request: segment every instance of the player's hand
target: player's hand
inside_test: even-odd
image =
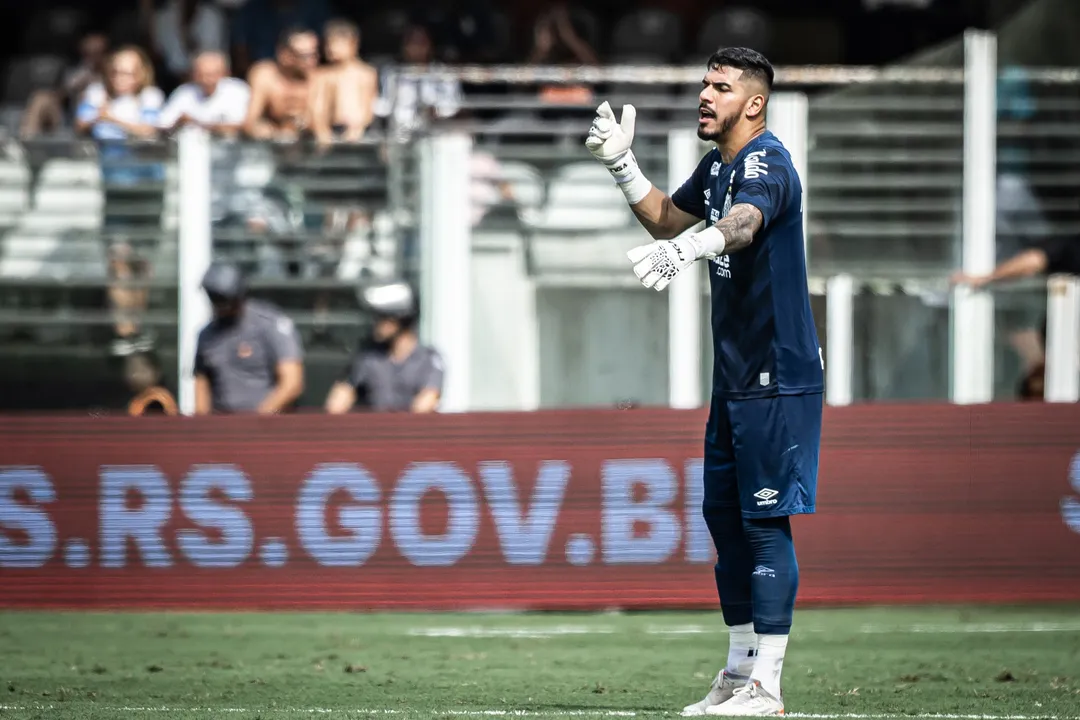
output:
[[[669,240],[661,240],[633,248],[626,254],[634,266],[634,273],[645,287],[661,291],[681,272],[692,265],[698,258],[698,251],[690,237],[685,236]]]
[[[622,120],[618,123],[609,104],[606,100],[599,107],[585,143],[590,152],[614,174],[618,174],[620,166],[630,151],[635,129],[636,110],[631,104],[623,105]]]

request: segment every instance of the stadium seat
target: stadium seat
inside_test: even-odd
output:
[[[767,16],[752,7],[736,6],[720,10],[709,16],[703,25],[697,39],[697,54],[687,60],[699,62],[721,47],[751,47],[768,56],[772,32],[771,23]]]
[[[3,104],[25,104],[34,91],[54,87],[59,83],[65,64],[64,58],[57,55],[38,55],[20,56],[8,64],[4,72],[2,100]]]
[[[607,169],[595,162],[568,163],[555,171],[548,187],[547,202],[539,212],[526,214],[522,217],[528,224],[538,229],[590,232],[624,226],[632,220],[632,214],[623,195],[614,184]]]
[[[537,168],[530,164],[519,161],[500,161],[500,179],[510,183],[516,203],[521,207],[530,208],[538,208],[543,205],[545,192],[543,177]]]
[[[613,31],[609,55],[612,62],[629,64],[642,63],[666,63],[677,59],[681,45],[682,28],[679,18],[667,10],[649,8],[638,10],[625,15],[618,20]]]
[[[39,177],[39,186],[59,186],[63,187],[80,186],[87,186],[95,188],[101,188],[101,173],[99,165],[94,160],[75,160],[60,158],[47,160],[42,167]]]
[[[29,206],[29,170],[25,165],[12,161],[2,161],[0,165],[0,229],[16,225]]]

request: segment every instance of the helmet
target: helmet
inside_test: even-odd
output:
[[[419,309],[416,295],[411,286],[404,282],[394,282],[368,286],[361,289],[358,293],[361,305],[378,317],[395,319],[407,326],[412,324],[416,319],[419,313]]]
[[[208,295],[215,296],[230,300],[238,299],[244,296],[246,289],[244,278],[238,267],[230,263],[222,262],[214,262],[205,273],[202,283],[202,287]]]

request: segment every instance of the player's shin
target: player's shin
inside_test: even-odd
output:
[[[729,644],[726,671],[731,674],[744,677],[749,676],[754,665],[757,643],[753,622],[754,617],[752,598],[751,575],[753,568],[752,550],[744,532],[741,510],[736,507],[706,507],[703,512],[717,551],[717,561],[714,569],[717,588],[724,620],[729,629]]]
[[[798,586],[799,576],[789,517],[749,519],[744,521],[746,535],[754,555],[754,567],[752,575],[753,620],[758,639],[758,651],[750,677],[759,682],[764,690],[776,698],[781,698],[781,674]]]

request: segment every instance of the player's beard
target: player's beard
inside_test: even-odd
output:
[[[740,112],[735,112],[723,119],[716,130],[712,132],[707,131],[699,125],[697,132],[699,139],[706,141],[718,142],[722,141],[737,122]]]

